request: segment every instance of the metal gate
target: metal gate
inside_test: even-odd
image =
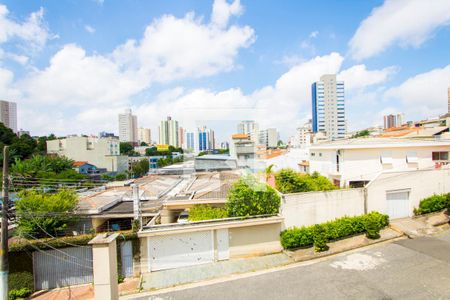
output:
[[[209,230],[208,231],[194,232],[160,236],[148,237],[149,271],[161,270],[201,264],[212,262],[214,261],[214,247],[213,232]]]
[[[93,267],[92,248],[89,246],[81,246],[77,247],[63,248],[54,250],[38,251],[33,252],[33,259],[34,281],[36,290],[43,290],[74,285],[89,283],[93,282]]]
[[[121,260],[121,274],[125,277],[133,277],[133,259],[132,246],[132,242],[130,241],[125,241],[120,244]]]
[[[402,218],[410,216],[410,207],[409,194],[409,190],[405,190],[401,191],[392,191],[386,193],[387,205],[387,213],[390,219],[395,219]]]

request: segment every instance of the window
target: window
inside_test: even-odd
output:
[[[449,152],[432,152],[432,160],[435,161],[448,161]]]
[[[386,152],[382,152],[380,158],[380,162],[383,164],[392,164],[392,153],[389,151],[384,151]]]
[[[315,153],[313,152],[312,151],[311,156],[315,156]]]
[[[408,151],[406,157],[407,164],[408,163],[418,163],[418,161],[417,152],[415,151]]]

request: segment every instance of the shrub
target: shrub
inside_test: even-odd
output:
[[[120,181],[126,180],[127,177],[126,174],[122,173],[120,173],[115,176],[115,180]]]
[[[306,174],[300,174],[291,169],[282,169],[275,175],[276,183],[276,187],[280,192],[285,193],[307,192],[312,191],[327,191],[336,189],[332,182],[325,177],[320,175],[316,171],[312,175]]]
[[[414,209],[414,214],[416,215],[420,215],[434,212],[442,210],[448,206],[449,202],[450,194],[445,194],[447,195],[434,195],[427,198],[421,200],[419,206],[419,207]]]
[[[307,227],[296,228],[296,227],[285,230],[281,233],[281,243],[284,249],[292,249],[314,245],[316,251],[324,251],[328,249],[326,242],[349,237],[356,234],[366,233],[367,238],[375,239],[380,237],[379,232],[382,228],[386,227],[389,223],[389,219],[387,215],[384,215],[377,212],[372,212],[365,215],[353,217],[344,217],[328,222]]]
[[[14,300],[15,299],[19,299],[28,297],[32,292],[34,288],[34,284],[33,277],[32,273],[28,272],[14,272],[9,274],[8,279],[8,286],[9,288],[8,299]]]
[[[327,236],[327,230],[325,226],[320,224],[316,224],[313,228],[313,235],[315,251],[319,252],[328,250],[329,248],[327,244],[328,241]]]
[[[281,243],[284,249],[288,249],[304,247],[309,247],[313,245],[314,241],[314,235],[313,231],[311,227],[303,227],[299,228],[295,227],[291,229],[285,230],[281,233]]]
[[[189,211],[188,221],[196,221],[207,220],[225,218],[227,217],[227,212],[225,208],[215,208],[208,205],[194,205]]]
[[[32,290],[28,288],[23,288],[19,289],[11,289],[8,293],[8,300],[23,299],[27,298],[28,296],[32,294]]]
[[[258,182],[254,177],[248,176],[241,179],[234,183],[228,193],[226,207],[228,216],[232,217],[249,216],[269,214],[278,214],[281,200],[277,192],[267,184]]]

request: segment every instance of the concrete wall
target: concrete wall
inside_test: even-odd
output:
[[[140,269],[142,273],[148,272],[150,260],[148,256],[149,254],[149,242],[155,236],[170,236],[185,235],[191,232],[213,231],[214,235],[217,238],[217,230],[228,229],[229,259],[263,255],[281,252],[282,250],[279,237],[282,226],[282,217],[265,218],[236,221],[238,220],[230,221],[225,220],[222,222],[190,225],[185,227],[174,226],[174,227],[161,230],[151,231],[144,230],[138,234],[140,241]],[[217,256],[218,249],[217,239],[214,244],[214,250]]]
[[[299,227],[311,225],[333,220],[343,216],[352,216],[364,214],[364,188],[354,189],[339,190],[324,192],[313,192],[289,194],[284,194],[281,210],[281,214],[284,218],[284,227],[287,228],[295,226]]]
[[[413,209],[419,205],[421,199],[428,197],[434,194],[450,193],[450,169],[443,169],[441,170],[430,170],[410,171],[398,172],[382,173],[373,181],[367,186],[367,205],[368,211],[378,211],[381,213],[387,213],[387,206],[386,193],[392,191],[409,190],[410,208],[410,216],[413,216]]]
[[[277,224],[273,224],[254,226],[249,227],[231,228],[229,230],[229,240],[230,258],[234,258],[254,256],[265,255],[280,252],[282,249],[279,238],[282,225],[283,224],[279,223]]]

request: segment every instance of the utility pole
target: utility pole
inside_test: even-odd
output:
[[[8,184],[9,172],[8,166],[9,158],[9,151],[8,146],[4,146],[3,153],[3,174],[2,197],[2,207],[1,234],[0,263],[0,294],[1,300],[8,300],[8,275],[9,271],[8,252],[8,221],[7,214],[9,206],[9,197],[8,192],[9,188]]]

